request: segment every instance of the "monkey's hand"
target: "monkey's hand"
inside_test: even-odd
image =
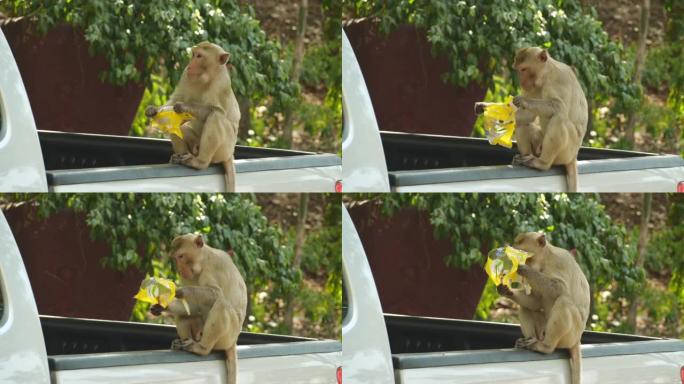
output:
[[[528,108],[528,103],[525,97],[521,95],[518,95],[513,98],[512,102],[516,107],[521,108],[523,109]]]
[[[188,112],[188,111],[184,104],[179,102],[178,102],[174,104],[173,108],[174,112],[179,113],[183,113]]]
[[[158,108],[154,106],[148,106],[145,110],[145,115],[149,118],[151,118],[158,114]]]
[[[526,276],[528,275],[530,270],[532,268],[524,264],[520,264],[518,267],[518,273],[522,276]]]
[[[503,284],[499,284],[497,287],[497,292],[502,296],[508,297],[512,297],[513,296],[513,292],[505,285]]]
[[[155,304],[150,307],[150,313],[151,313],[155,316],[160,316],[165,308],[160,305],[161,304]]]
[[[480,115],[483,114],[485,109],[486,103],[482,102],[476,102],[474,108],[475,113],[476,115]]]

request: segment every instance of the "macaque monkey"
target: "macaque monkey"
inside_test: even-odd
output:
[[[538,117],[543,136],[540,155],[521,153],[521,156],[514,158],[514,163],[541,170],[547,170],[553,165],[565,165],[567,175],[568,191],[576,192],[578,187],[577,162],[577,155],[587,129],[588,115],[587,100],[573,69],[569,66],[550,57],[547,51],[537,47],[519,49],[515,56],[514,67],[518,74],[523,93],[515,97],[512,102],[519,108],[517,114],[526,112]]]
[[[569,251],[550,245],[543,233],[530,232],[517,235],[513,246],[532,254],[525,264],[519,265],[518,272],[531,287],[531,294],[526,294],[524,290],[512,291],[502,284],[496,288],[499,293],[510,298],[520,305],[519,317],[523,338],[518,339],[515,344],[515,348],[523,348],[547,354],[551,353],[557,348],[568,348],[570,353],[571,383],[579,384],[581,376],[581,360],[580,341],[589,314],[590,298],[589,284],[581,269]]]
[[[179,338],[172,343],[172,349],[180,349],[204,356],[215,350],[226,350],[227,380],[228,384],[235,384],[237,375],[237,356],[236,343],[246,315],[247,299],[245,282],[228,253],[206,245],[201,235],[187,234],[175,238],[172,242],[170,253],[175,262],[177,270],[181,277],[181,287],[176,291],[176,296],[165,310],[158,305],[152,306],[151,312],[156,315],[162,314],[174,316]]]
[[[193,114],[195,118],[181,126],[184,139],[171,134],[171,139],[174,153],[170,159],[171,163],[181,164],[198,169],[205,169],[212,163],[222,163],[225,169],[226,189],[229,193],[235,191],[234,153],[241,114],[237,100],[233,92],[227,64],[230,58],[230,54],[217,45],[207,42],[202,42],[192,48],[192,58],[184,70],[180,80],[165,106],[173,106],[174,111],[178,113],[187,112]],[[144,114],[151,118],[158,113],[158,107],[148,106]]]

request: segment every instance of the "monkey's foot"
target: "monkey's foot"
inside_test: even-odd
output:
[[[515,154],[513,158],[511,164],[515,166],[523,166],[523,155],[519,154]]]
[[[193,156],[198,156],[199,154],[199,144],[197,144],[192,148],[191,152]]]
[[[185,350],[188,346],[194,342],[191,338],[182,339],[178,338],[173,340],[171,345],[171,349],[174,350]]]
[[[169,163],[174,164],[183,164],[184,158],[187,156],[189,156],[189,154],[180,154],[174,153],[170,158]]]
[[[532,345],[538,342],[537,338],[531,337],[528,337],[524,338],[520,338],[516,340],[515,345],[514,347],[518,349],[529,349],[531,345]]]

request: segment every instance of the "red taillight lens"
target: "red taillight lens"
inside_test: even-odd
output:
[[[684,366],[680,367],[680,377],[682,384],[684,384]]]
[[[343,185],[342,186],[342,181],[339,180],[335,182],[335,192],[340,193],[342,193]]]
[[[337,370],[336,374],[337,376],[337,382],[338,384],[342,384],[342,367],[338,367]]]
[[[682,193],[684,193],[684,181],[682,181],[678,183],[677,188],[677,192]]]

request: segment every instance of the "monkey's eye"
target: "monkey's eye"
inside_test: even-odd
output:
[[[520,68],[521,73],[522,72],[524,72],[528,69],[526,68]]]
[[[178,259],[181,260],[184,258],[184,255],[182,254],[178,256]]]

